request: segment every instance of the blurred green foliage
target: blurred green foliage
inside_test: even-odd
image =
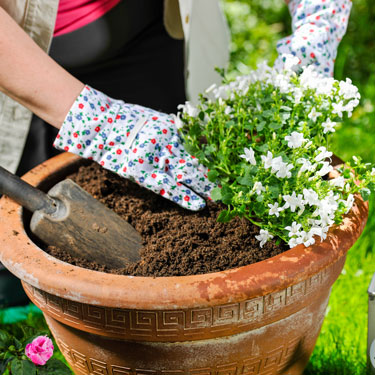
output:
[[[367,288],[375,269],[375,196],[370,199],[370,210],[368,223],[360,239],[349,252],[343,273],[333,287],[326,318],[316,346],[305,374],[310,375],[361,375],[366,373],[367,321]],[[335,79],[344,79],[348,76],[358,88],[362,96],[360,104],[354,112],[352,118],[345,120],[332,137],[332,150],[346,161],[354,155],[359,155],[367,162],[375,163],[375,8],[375,0],[354,0],[347,32],[340,45],[335,65]],[[231,60],[229,70],[229,75],[246,74],[260,60],[267,60],[273,62],[277,55],[275,47],[277,40],[290,34],[291,29],[289,12],[283,0],[224,0],[223,7],[232,32]]]

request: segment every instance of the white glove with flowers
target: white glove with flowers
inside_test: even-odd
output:
[[[279,55],[275,62],[275,67],[280,70],[284,69],[285,57],[288,53],[296,56],[299,60],[299,67],[313,65],[316,71],[324,76],[333,76],[334,64],[339,44],[346,31],[350,12],[352,4],[351,0],[292,0],[287,1],[292,20],[293,34],[278,41],[277,48]]]
[[[155,192],[187,209],[198,210],[205,206],[205,201],[202,197],[208,198],[214,185],[208,181],[205,167],[199,164],[196,159],[187,153],[182,144],[175,122],[175,116],[159,112],[142,106],[129,104],[119,100],[112,99],[101,92],[86,85],[75,101],[66,117],[54,143],[56,148],[74,153],[82,157],[94,160],[105,168],[122,176],[133,180],[142,186]]]

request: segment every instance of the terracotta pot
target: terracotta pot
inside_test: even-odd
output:
[[[309,359],[322,324],[332,285],[342,270],[348,249],[352,246],[364,228],[368,211],[367,205],[357,197],[354,207],[339,227],[331,229],[326,240],[308,248],[299,246],[262,262],[222,272],[193,276],[152,278],[112,275],[76,267],[53,258],[40,249],[27,234],[28,215],[23,213],[22,207],[3,197],[0,210],[1,261],[13,273],[20,278],[29,297],[41,309],[60,348],[76,374],[141,375],[151,374],[166,375],[191,374],[200,375],[301,374]],[[27,181],[46,190],[64,176],[76,169],[83,161],[69,154],[62,154],[37,167],[24,177]]]

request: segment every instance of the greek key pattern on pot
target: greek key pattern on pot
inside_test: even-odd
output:
[[[178,310],[163,310],[159,311],[112,308],[85,304],[61,298],[50,294],[24,283],[27,292],[32,301],[45,312],[57,320],[73,327],[83,325],[85,330],[105,336],[109,335],[134,340],[158,341],[193,340],[198,335],[205,338],[224,336],[235,331],[237,333],[253,329],[266,320],[272,321],[281,309],[287,308],[289,313],[294,313],[310,303],[312,295],[317,292],[317,288],[323,284],[330,287],[330,277],[340,271],[342,264],[334,266],[339,270],[324,270],[310,278],[280,291],[240,302],[216,306]]]
[[[57,343],[61,351],[69,363],[73,367],[75,374],[86,375],[96,374],[109,375],[269,375],[278,374],[289,367],[291,363],[297,361],[302,355],[303,338],[294,338],[283,345],[261,355],[251,355],[231,363],[226,363],[210,367],[191,368],[191,369],[182,368],[158,370],[142,368],[134,368],[111,364],[105,362],[86,355],[72,348],[60,339],[57,339]]]

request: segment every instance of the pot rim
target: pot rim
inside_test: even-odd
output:
[[[368,216],[368,204],[357,196],[353,208],[345,217],[341,224],[330,229],[326,240],[307,247],[299,245],[276,256],[250,265],[224,271],[192,276],[148,277],[115,275],[86,269],[63,262],[51,256],[35,245],[27,235],[23,225],[22,207],[7,197],[2,197],[0,201],[0,240],[1,244],[0,261],[14,274],[25,282],[48,293],[77,302],[118,308],[159,309],[191,308],[237,302],[282,290],[310,277],[326,268],[345,254],[363,231]],[[63,153],[39,165],[24,175],[23,179],[35,186],[59,171],[78,164],[82,159],[70,153]]]

